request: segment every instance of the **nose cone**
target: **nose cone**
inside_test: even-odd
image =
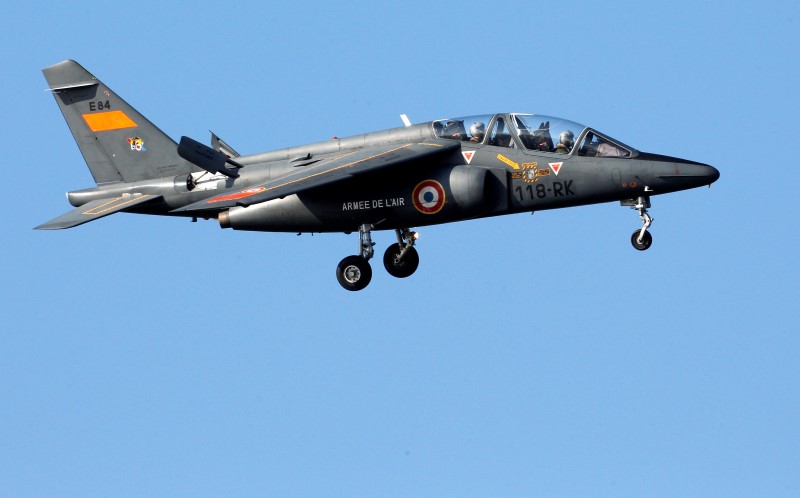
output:
[[[708,185],[718,180],[720,176],[720,172],[713,166],[704,164],[702,165],[703,173],[708,181]]]
[[[720,177],[719,171],[712,166],[706,164],[689,162],[683,162],[675,163],[674,173],[660,176],[663,179],[681,182],[686,184],[689,188],[710,185]]]
[[[669,191],[681,190],[710,185],[719,179],[720,173],[716,168],[710,165],[674,157],[645,153],[640,153],[637,158],[648,162],[655,177],[663,184],[663,188]]]

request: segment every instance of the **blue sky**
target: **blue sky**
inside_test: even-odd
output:
[[[799,165],[792,146],[797,105],[800,8],[793,2],[530,3],[504,2],[305,3],[276,5],[163,2],[65,4],[47,1],[17,5],[0,35],[5,68],[0,79],[6,100],[2,130],[7,199],[2,259],[0,367],[0,494],[19,497],[168,496],[796,496],[800,491],[800,402],[797,323],[798,241],[793,185]],[[268,234],[221,231],[216,223],[117,215],[72,230],[39,233],[31,228],[70,209],[63,192],[92,186],[91,178],[39,71],[66,58],[75,58],[175,139],[184,134],[205,142],[211,129],[244,154],[398,126],[403,112],[415,121],[470,114],[515,111],[555,115],[585,123],[645,151],[683,157],[715,165],[723,176],[713,187],[653,198],[653,248],[641,254],[630,247],[629,236],[640,223],[634,210],[609,204],[423,228],[418,246],[422,263],[413,278],[397,280],[377,269],[369,288],[357,294],[340,289],[333,272],[339,259],[356,251],[356,236]],[[392,233],[375,233],[379,251],[392,242]]]

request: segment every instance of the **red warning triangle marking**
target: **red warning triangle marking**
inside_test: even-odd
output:
[[[462,151],[462,154],[467,164],[471,164],[470,163],[475,153],[475,151]]]
[[[561,162],[557,163],[549,163],[549,165],[555,175],[557,176],[560,170],[563,163]]]

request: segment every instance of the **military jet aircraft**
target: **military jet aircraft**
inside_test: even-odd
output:
[[[210,147],[184,136],[176,143],[74,60],[65,60],[42,71],[97,185],[92,188],[69,192],[66,196],[75,209],[35,228],[39,229],[68,229],[117,212],[216,219],[223,229],[286,232],[359,232],[357,254],[343,258],[336,268],[337,281],[348,291],[366,288],[373,275],[369,261],[374,255],[373,230],[394,230],[397,241],[384,252],[383,263],[389,274],[400,279],[412,275],[420,264],[412,228],[500,215],[617,201],[636,210],[642,222],[630,238],[634,249],[645,250],[651,246],[649,206],[651,196],[709,185],[719,178],[718,170],[707,164],[639,151],[590,127],[560,118],[521,113],[501,113],[437,120],[413,125],[403,116],[406,126],[244,156],[213,134]]]

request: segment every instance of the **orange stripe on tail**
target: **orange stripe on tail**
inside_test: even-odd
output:
[[[118,110],[99,113],[87,114],[82,115],[90,129],[94,132],[108,131],[112,130],[137,127],[138,125],[133,121],[122,111]]]

